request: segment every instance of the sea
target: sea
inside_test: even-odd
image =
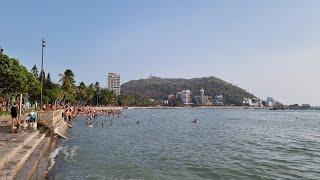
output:
[[[79,117],[75,119],[74,127],[69,130],[68,139],[61,140],[56,149],[51,155],[51,161],[48,179],[130,179],[134,180],[143,179],[225,179],[320,179],[320,111],[280,111],[264,110],[186,108],[184,109],[144,109],[124,110],[122,116],[100,116],[92,122],[93,127],[86,126],[87,117]],[[197,119],[197,123],[192,122]]]

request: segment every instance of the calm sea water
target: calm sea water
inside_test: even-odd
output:
[[[50,179],[283,179],[320,179],[320,111],[282,111],[248,110],[195,109],[182,109],[152,110],[130,110],[124,111],[127,117],[116,118],[106,117],[100,117],[94,128],[85,127],[85,119],[77,118],[75,127],[70,130],[69,139],[62,141],[56,152],[55,162],[50,174]],[[102,128],[100,122],[113,119],[114,126]],[[196,118],[200,121],[196,124],[191,122]]]

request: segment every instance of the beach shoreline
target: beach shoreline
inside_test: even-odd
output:
[[[128,109],[263,109],[268,110],[271,108],[259,107],[253,107],[237,106],[202,106],[188,107],[190,106],[184,107],[179,107],[163,106],[159,106],[157,107],[128,107]]]

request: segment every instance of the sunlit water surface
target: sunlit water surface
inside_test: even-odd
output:
[[[190,109],[144,110],[129,110],[123,111],[128,117],[99,117],[92,129],[85,126],[85,118],[77,118],[74,128],[70,129],[69,139],[63,140],[58,148],[59,153],[55,152],[55,163],[50,172],[50,179],[277,179],[281,178],[294,179],[300,178],[307,179],[320,179],[320,111],[283,111],[249,110],[194,109]],[[105,126],[109,125],[110,120],[113,120],[114,127],[101,127],[101,122],[105,122]],[[196,117],[200,121],[197,123],[191,123]]]

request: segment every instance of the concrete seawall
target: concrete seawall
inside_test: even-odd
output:
[[[53,133],[63,137],[64,138],[68,135],[66,135],[68,128],[68,127],[65,121],[64,120],[63,114],[63,110],[53,110],[55,111],[51,111],[41,112],[39,114],[39,124],[46,127]]]
[[[0,179],[4,179],[8,180],[15,179],[30,179],[35,172],[41,160],[43,155],[49,148],[50,144],[53,140],[49,135],[59,134],[65,136],[68,130],[67,126],[62,115],[63,111],[61,110],[57,110],[53,111],[39,112],[39,119],[38,124],[44,126],[46,130],[36,130],[31,128],[27,129],[19,129],[17,133],[0,132]],[[0,121],[8,121],[6,127],[0,127],[9,129],[11,125],[11,117],[9,116],[7,117],[1,117]],[[37,177],[40,179],[44,179],[44,177]]]

